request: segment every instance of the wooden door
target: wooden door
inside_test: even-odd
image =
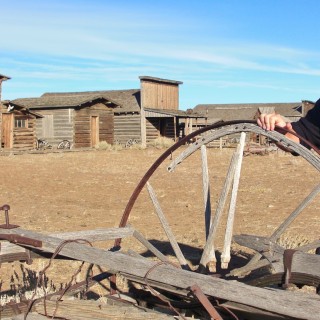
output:
[[[99,142],[99,117],[97,116],[91,116],[91,147],[95,147]]]
[[[5,148],[12,148],[13,146],[13,134],[14,114],[12,113],[3,113],[2,116],[2,147]]]

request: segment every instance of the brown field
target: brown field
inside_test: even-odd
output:
[[[79,230],[114,227],[118,226],[124,210],[131,194],[146,171],[164,151],[164,149],[148,148],[144,150],[133,149],[127,150],[66,152],[60,153],[9,155],[0,157],[1,183],[2,188],[0,205],[10,204],[10,223],[17,224],[23,228],[45,233],[75,231]],[[310,192],[319,180],[319,172],[302,158],[279,152],[263,156],[251,155],[244,158],[239,189],[234,230],[234,234],[253,234],[263,236],[269,236]],[[166,172],[166,166],[171,162],[169,158],[158,168],[150,180],[163,210],[179,243],[183,243],[182,250],[186,250],[186,256],[192,263],[196,263],[204,244],[204,214],[202,188],[202,176],[200,151],[185,160],[173,173]],[[160,226],[158,218],[145,188],[135,203],[128,222],[162,250],[168,253],[168,241]],[[302,213],[290,227],[286,233],[285,238],[294,245],[319,238],[320,221],[319,216],[319,196]],[[233,149],[220,150],[211,148],[208,152],[208,159],[211,188],[211,202],[214,209],[224,180]],[[24,283],[19,276],[21,270],[31,278],[30,272],[44,267],[45,261],[35,260],[34,264],[6,263],[1,266],[1,289]],[[55,264],[48,272],[49,277],[57,287],[69,280],[77,268],[71,261],[68,268],[63,265]],[[131,248],[143,254],[144,250],[141,246],[130,239],[122,241],[124,250]],[[217,251],[222,248],[224,225],[223,220],[217,238]],[[99,247],[110,248],[113,243],[99,243]],[[234,244],[233,249],[235,254],[241,249]],[[0,218],[4,224],[3,210]],[[173,157],[180,153],[180,149],[174,153]]]

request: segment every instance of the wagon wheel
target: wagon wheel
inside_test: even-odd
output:
[[[58,144],[57,149],[71,149],[71,144],[69,140],[63,140]]]
[[[182,268],[189,268],[187,261],[172,231],[159,202],[156,193],[150,183],[150,179],[163,162],[175,151],[192,139],[197,138],[195,142],[187,147],[176,157],[171,162],[167,168],[169,172],[175,170],[183,161],[196,152],[200,150],[202,156],[203,188],[204,192],[203,197],[203,201],[205,209],[205,220],[206,240],[201,257],[198,264],[197,272],[216,272],[216,260],[214,252],[214,241],[222,212],[226,202],[228,193],[232,189],[230,199],[231,197],[227,222],[224,247],[221,257],[221,265],[222,269],[228,268],[230,260],[230,251],[232,232],[236,202],[246,133],[254,133],[265,137],[276,143],[281,143],[282,145],[303,158],[317,170],[320,171],[320,157],[312,151],[286,138],[282,133],[275,131],[266,131],[258,126],[252,121],[231,121],[209,126],[196,131],[185,137],[166,150],[149,169],[142,178],[133,192],[127,204],[120,223],[120,227],[124,227],[127,223],[130,214],[133,207],[143,188],[146,186],[158,217],[167,236],[174,252]],[[223,188],[220,195],[212,222],[210,227],[210,219],[211,212],[209,179],[207,161],[206,145],[213,141],[223,137],[235,134],[241,134],[240,142],[231,160]],[[318,184],[277,229],[270,237],[270,241],[275,241],[279,239],[281,235],[295,219],[313,200],[320,193],[320,184]],[[319,286],[319,276],[310,274],[304,279],[299,276],[296,276],[300,285],[304,280],[306,285],[312,283],[316,286]],[[257,263],[262,257],[261,253],[257,253],[244,268],[246,272],[254,270]],[[233,275],[241,275],[242,268],[231,270],[234,271]],[[114,246],[120,246],[121,240],[117,239]],[[265,281],[269,284],[273,283],[274,279]],[[286,130],[278,128],[279,131],[286,132]],[[317,152],[319,151],[313,146],[310,146]],[[303,138],[299,136],[300,140],[305,141]]]
[[[138,144],[138,140],[136,139],[130,139],[126,142],[125,147],[125,148],[129,148],[136,144]]]

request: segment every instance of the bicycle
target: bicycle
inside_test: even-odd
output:
[[[57,149],[71,149],[71,145],[70,141],[66,140],[63,140],[58,144]]]

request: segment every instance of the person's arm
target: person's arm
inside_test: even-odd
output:
[[[259,118],[257,120],[258,125],[264,129],[267,130],[271,130],[271,131],[276,129],[276,126],[279,127],[295,132],[292,127],[291,123],[290,122],[286,122],[281,115],[276,113],[271,113],[273,114],[261,114]],[[300,143],[300,139],[295,135],[290,133],[286,133],[285,136],[289,139],[295,142]],[[283,150],[287,152],[292,152],[286,148],[279,143],[277,143],[277,146]]]

